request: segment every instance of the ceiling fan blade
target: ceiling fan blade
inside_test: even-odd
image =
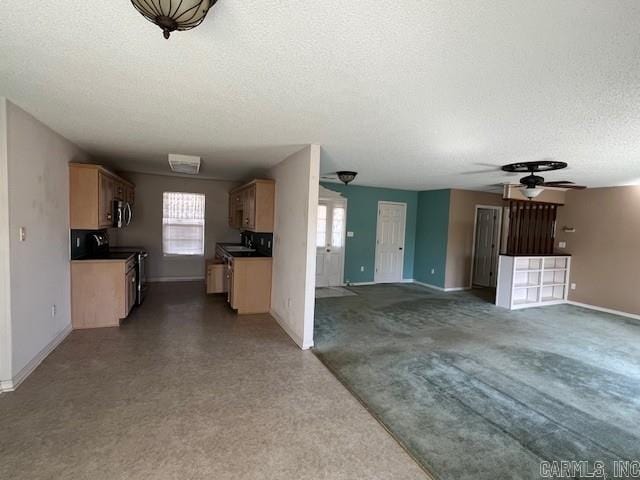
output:
[[[549,186],[553,186],[569,184],[574,184],[574,182],[568,181],[551,181],[549,182],[544,182],[544,185]]]
[[[588,188],[585,186],[577,185],[573,182],[567,181],[553,181],[551,182],[545,182],[540,186],[545,187],[550,187],[570,189],[575,189],[579,190]]]
[[[558,186],[558,188],[562,188],[580,190],[587,189],[588,187],[580,185],[568,184],[564,185]]]

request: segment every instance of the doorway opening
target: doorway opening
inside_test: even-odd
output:
[[[374,279],[375,283],[394,283],[403,281],[406,217],[407,204],[403,203],[379,201],[378,204],[378,210],[376,244],[375,259],[375,270]]]
[[[326,189],[321,186],[318,205],[316,244],[316,287],[339,287],[344,285],[345,240],[346,235],[347,199],[336,192]]]
[[[500,249],[502,221],[502,207],[478,205],[475,208],[474,235],[471,272],[471,286],[496,288],[497,280],[497,272]]]

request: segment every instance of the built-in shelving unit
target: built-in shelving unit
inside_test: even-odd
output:
[[[516,309],[565,303],[567,299],[571,260],[571,256],[519,256],[501,255],[499,259],[496,299],[496,305],[513,310]]]

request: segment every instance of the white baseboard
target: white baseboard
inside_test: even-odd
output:
[[[445,288],[446,293],[447,292],[450,292],[467,291],[472,289],[472,287],[447,287],[449,288]]]
[[[377,285],[381,285],[389,283],[414,283],[414,279],[402,279],[401,281],[397,282],[382,282],[384,283],[372,281],[373,282],[354,282],[345,284],[345,286],[358,286]]]
[[[438,286],[422,282],[416,280],[412,280],[412,283],[443,292],[451,292],[466,291],[472,289],[469,287],[451,287],[445,288]]]
[[[413,283],[418,285],[444,292],[446,291],[445,288],[438,286],[419,281],[415,280],[414,279]]]
[[[566,303],[576,306],[603,312],[612,314],[626,317],[638,320],[640,320],[640,315],[612,309],[597,306],[568,300]]]
[[[285,332],[296,344],[299,347],[303,350],[307,350],[313,347],[313,342],[306,344],[302,338],[292,330],[290,326],[285,322],[283,318],[272,309],[270,309],[270,314],[277,322],[280,326]]]
[[[44,360],[72,331],[72,325],[69,324],[48,344],[26,365],[10,380],[0,382],[0,392],[10,392],[15,390]]]
[[[204,281],[206,277],[202,276],[196,277],[155,277],[147,278],[147,282],[152,283],[178,282],[185,282]]]

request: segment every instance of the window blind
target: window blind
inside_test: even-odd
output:
[[[163,192],[163,223],[162,227],[163,245],[163,254],[168,255],[204,255],[205,207],[205,195],[199,194],[172,192]]]

